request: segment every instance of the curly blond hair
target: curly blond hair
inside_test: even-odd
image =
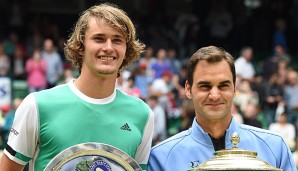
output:
[[[81,54],[80,56],[80,52],[84,51],[84,44],[85,34],[88,27],[88,23],[92,17],[98,20],[104,20],[112,27],[124,35],[125,35],[127,46],[125,57],[120,68],[118,72],[118,76],[120,75],[120,71],[139,58],[142,52],[144,51],[145,45],[136,38],[136,32],[135,27],[131,20],[126,13],[126,12],[119,8],[113,4],[104,3],[102,4],[93,6],[88,9],[81,14],[76,24],[70,37],[66,43],[64,49],[67,60],[71,63],[73,67],[77,69],[81,72],[82,65],[83,59]]]

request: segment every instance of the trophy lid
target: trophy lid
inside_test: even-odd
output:
[[[241,149],[238,148],[237,145],[240,141],[240,137],[239,137],[238,133],[234,132],[231,137],[231,142],[233,143],[233,147],[231,149],[227,149],[221,150],[214,152],[214,154],[213,158],[205,162],[204,162],[197,167],[189,170],[190,171],[204,171],[225,170],[240,170],[245,171],[249,170],[270,171],[282,171],[282,169],[276,168],[270,165],[266,162],[257,158],[257,152]]]

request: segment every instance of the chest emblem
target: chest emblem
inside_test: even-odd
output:
[[[126,122],[123,126],[122,125],[120,129],[122,130],[131,131],[131,130],[128,124]]]

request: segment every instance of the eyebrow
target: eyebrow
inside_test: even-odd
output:
[[[200,81],[196,84],[199,85],[207,85],[212,84],[208,81]],[[219,83],[220,84],[231,84],[231,81],[230,80],[226,80]]]
[[[125,39],[125,36],[124,36],[120,34],[115,34],[117,35],[113,35],[111,36],[117,38],[121,38]],[[92,36],[106,36],[106,35],[101,33],[97,33]]]

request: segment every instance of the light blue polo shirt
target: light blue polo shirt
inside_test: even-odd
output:
[[[152,148],[149,160],[149,166],[148,171],[184,171],[198,166],[203,162],[212,158],[215,151],[210,137],[197,123],[194,118],[192,126],[190,129],[177,134],[162,142]],[[233,118],[230,125],[226,132],[225,144],[227,149],[232,148],[233,144],[231,143],[230,138],[233,132],[237,132],[240,137],[240,143],[238,144],[238,148],[254,151],[258,153],[257,158],[267,162],[274,167],[283,169],[285,171],[296,171],[296,168],[291,151],[281,136],[266,130],[246,125],[236,123],[236,122]]]

